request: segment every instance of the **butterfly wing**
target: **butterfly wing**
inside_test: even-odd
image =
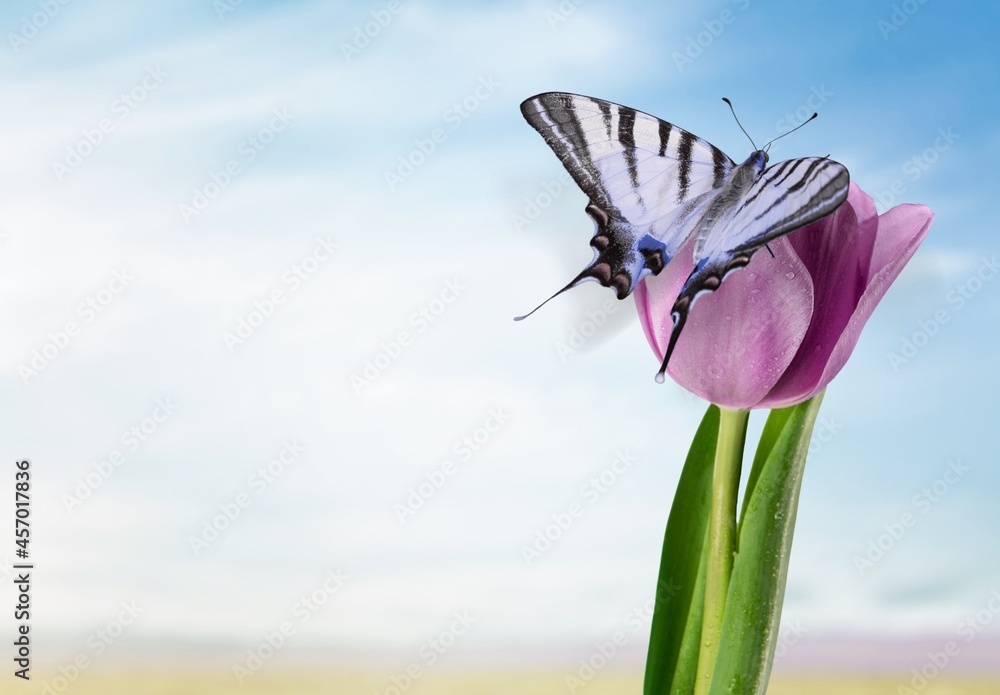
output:
[[[695,243],[694,254],[695,267],[682,288],[672,309],[674,325],[659,378],[660,379],[695,300],[703,293],[715,291],[729,272],[746,266],[755,252],[773,240],[820,219],[836,210],[847,198],[850,178],[846,167],[827,158],[808,157],[784,161],[764,170],[740,196],[728,201],[712,223],[700,229]]]
[[[629,295],[637,282],[648,274],[658,274],[681,248],[694,229],[702,211],[721,188],[736,164],[718,148],[682,129],[647,114],[600,99],[564,93],[544,93],[526,100],[520,107],[525,119],[540,133],[590,200],[585,211],[595,220],[596,231],[590,243],[595,250],[594,260],[554,297],[585,280],[595,280],[605,287],[613,287],[620,300]]]

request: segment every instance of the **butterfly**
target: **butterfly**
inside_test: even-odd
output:
[[[590,243],[595,258],[572,281],[518,321],[524,319],[553,298],[590,279],[615,290],[619,300],[627,297],[643,277],[659,274],[693,236],[694,268],[679,292],[671,311],[673,326],[657,381],[662,383],[669,360],[697,297],[718,289],[728,273],[746,266],[754,253],[776,239],[834,212],[847,198],[850,178],[847,168],[825,156],[790,159],[768,167],[768,145],[755,151],[739,166],[716,146],[670,123],[634,109],[596,98],[566,93],[543,93],[525,100],[520,107],[526,121],[539,132],[589,199],[585,209],[597,226]]]

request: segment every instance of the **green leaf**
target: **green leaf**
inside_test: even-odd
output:
[[[713,405],[709,407],[691,445],[676,491],[666,530],[657,587],[644,685],[644,695],[690,695],[695,679],[704,599],[705,549],[707,534],[713,466],[717,442],[720,418],[719,408]]]
[[[739,524],[741,529],[747,509],[747,502],[751,497],[764,465],[795,408],[790,407],[771,411],[760,438],[752,467],[747,481]]]
[[[762,695],[766,690],[777,639],[800,488],[813,427],[822,399],[822,393],[805,403],[772,412],[765,427],[749,479],[739,531],[738,551],[733,568],[723,625],[723,635],[712,678],[711,695]]]

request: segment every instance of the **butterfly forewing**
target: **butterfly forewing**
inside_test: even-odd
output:
[[[849,186],[849,174],[846,167],[827,158],[809,157],[784,161],[766,169],[737,203],[731,208],[731,212],[712,229],[702,245],[695,248],[695,261],[727,254],[746,252],[753,253],[770,241],[811,223],[831,213],[846,200]]]
[[[527,100],[520,106],[525,118],[543,137],[590,199],[608,212],[616,211],[636,227],[651,225],[686,201],[721,185],[735,165],[723,152],[709,143],[676,126],[634,109],[598,99],[563,93],[545,93]]]

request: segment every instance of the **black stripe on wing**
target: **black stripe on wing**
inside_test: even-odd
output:
[[[677,203],[683,202],[687,196],[690,183],[690,176],[692,161],[692,150],[694,142],[694,136],[686,131],[681,134],[680,144],[678,148],[679,171],[678,175],[679,179],[679,187]]]
[[[618,139],[624,149],[625,159],[631,185],[637,197],[639,206],[644,210],[648,209],[639,190],[640,186],[635,136],[636,110],[622,106],[619,112]]]
[[[658,124],[659,147],[658,156],[664,157],[665,155],[673,125],[668,122],[660,120]]]

